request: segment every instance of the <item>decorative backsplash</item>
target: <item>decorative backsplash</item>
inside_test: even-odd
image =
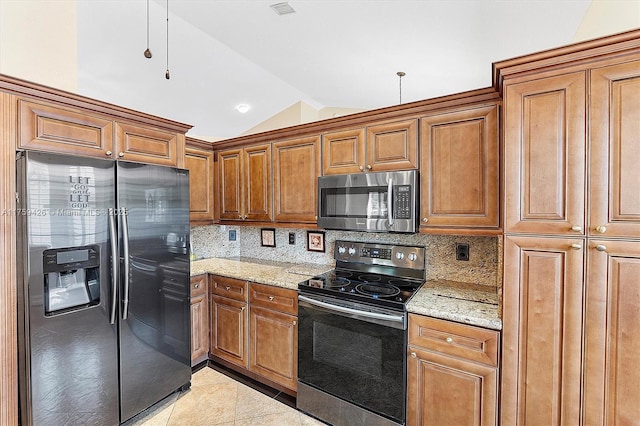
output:
[[[279,228],[275,229],[276,247],[265,247],[261,245],[261,227],[212,225],[194,227],[190,230],[193,250],[197,258],[219,257],[228,258],[242,257],[295,263],[334,264],[333,253],[335,240],[346,240],[424,246],[426,250],[426,274],[428,280],[449,280],[470,283],[492,287],[500,287],[502,266],[502,238],[496,237],[461,236],[416,234],[397,234],[333,231],[329,230],[325,231],[325,253],[307,251],[307,230]],[[457,261],[455,252],[456,243],[469,244],[469,261]],[[236,230],[236,241],[229,241],[229,230]],[[295,244],[289,245],[289,233],[295,234]]]

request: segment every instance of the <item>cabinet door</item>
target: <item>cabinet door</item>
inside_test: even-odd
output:
[[[398,122],[386,123],[367,127],[366,169],[374,172],[385,171],[418,169],[418,133],[417,118]]]
[[[117,158],[129,161],[172,166],[179,166],[179,152],[184,150],[184,135],[165,131],[122,123],[116,123],[115,127],[116,131],[116,146]]]
[[[504,247],[503,326],[501,417],[503,425],[578,425],[580,421],[581,370],[584,239],[518,237],[506,236]]]
[[[243,173],[244,179],[243,185],[244,191],[244,208],[243,219],[249,220],[266,221],[272,220],[272,200],[271,153],[271,144],[244,148],[244,154]]]
[[[358,173],[365,170],[365,137],[364,128],[335,132],[323,134],[323,175]]]
[[[590,198],[589,234],[610,237],[627,237],[640,238],[640,71],[640,60],[627,63],[598,69],[591,71],[590,90]]]
[[[273,143],[274,154],[273,164],[274,170],[274,217],[276,222],[304,222],[313,223],[317,222],[317,181],[320,174],[321,161],[320,140],[319,136],[290,141]]]
[[[593,240],[589,242],[588,261],[588,274],[586,292],[584,378],[583,405],[584,425],[637,425],[640,418],[640,371],[638,367],[638,359],[640,352],[640,257],[640,242]]]
[[[421,118],[421,142],[422,146],[421,169],[421,227],[427,228],[445,226],[472,228],[479,227],[499,228],[499,159],[498,106],[491,106]]]
[[[192,366],[206,360],[209,348],[209,322],[207,292],[207,275],[202,275],[191,278],[191,355]]]
[[[409,350],[408,365],[407,425],[432,426],[452,425],[487,426],[497,424],[497,410],[498,376],[496,368],[438,354],[411,346]]]
[[[190,218],[191,222],[212,222],[214,219],[214,160],[213,151],[208,151],[192,148],[185,148],[185,168],[189,170],[190,194]]]
[[[241,220],[243,212],[242,207],[242,183],[241,179],[242,175],[242,150],[230,150],[218,152],[219,182],[218,188],[219,194],[218,198],[219,202],[220,214],[220,219],[237,220]]]
[[[244,368],[248,367],[247,346],[247,303],[212,295],[211,298],[211,341],[210,350],[211,354],[229,362]]]
[[[250,365],[251,371],[295,391],[297,387],[297,317],[267,309],[251,306],[250,319],[250,346],[251,350]]]
[[[583,234],[585,223],[585,145],[586,77],[584,71],[575,73],[509,85],[505,89],[504,103],[505,111],[505,148],[505,232],[516,232],[540,234]]]
[[[30,100],[20,99],[18,103],[18,130],[17,149],[31,149],[72,154],[105,158],[113,158],[113,122],[107,118],[90,114],[81,109],[67,108],[39,103]]]

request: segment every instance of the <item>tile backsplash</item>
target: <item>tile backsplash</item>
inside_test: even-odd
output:
[[[500,237],[457,236],[445,235],[368,233],[360,232],[333,231],[329,230],[325,231],[325,253],[307,251],[307,230],[276,228],[276,247],[261,247],[261,227],[213,225],[192,227],[191,236],[193,251],[197,258],[222,257],[226,258],[241,257],[297,263],[334,264],[333,253],[335,240],[359,241],[424,246],[426,250],[426,274],[428,280],[448,280],[471,283],[492,287],[500,287],[502,264],[502,241]],[[457,261],[455,255],[456,242],[469,244],[470,261]],[[229,230],[236,230],[236,241],[229,241]],[[295,245],[289,245],[289,233],[295,233]]]

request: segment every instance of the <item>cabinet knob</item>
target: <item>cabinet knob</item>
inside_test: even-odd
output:
[[[414,352],[411,352],[410,355],[412,358],[416,358],[417,356],[418,355]]]
[[[425,223],[426,223],[430,220],[426,217],[425,217],[421,220]]]
[[[582,232],[582,227],[580,226],[572,226],[571,229],[571,231],[578,232]]]
[[[447,343],[453,343],[453,338],[451,337],[447,337],[446,340]]]
[[[269,301],[273,301],[274,300],[274,296],[270,296],[268,297]]]
[[[362,171],[364,171],[364,167],[363,166],[359,166],[359,170]]]
[[[124,158],[125,154],[124,152],[120,152],[119,151],[118,156],[122,158],[123,156]]]
[[[296,324],[297,326],[297,321],[294,320],[292,324],[295,326]]]
[[[112,151],[109,150],[105,152],[106,157],[107,156],[111,156],[112,155]]]
[[[225,290],[228,291],[230,290],[230,286],[225,286]]]
[[[571,245],[571,249],[578,250],[582,249],[582,246],[579,244],[575,243]]]
[[[367,165],[366,168],[367,170],[371,170],[372,168],[372,166],[371,165]]]
[[[199,283],[195,283],[194,286],[194,288],[198,289],[200,285]]]
[[[607,228],[605,227],[607,226],[599,225],[595,227],[595,231],[599,233],[605,233]]]
[[[601,251],[599,252],[604,252],[606,251],[606,247],[607,246],[603,245],[600,244],[595,246],[596,250]]]
[[[241,307],[241,312],[243,312],[245,310],[246,306],[242,306],[244,307]]]

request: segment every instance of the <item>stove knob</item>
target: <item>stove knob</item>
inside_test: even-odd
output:
[[[340,287],[339,291],[344,292],[345,290],[345,288],[344,287]]]
[[[408,256],[409,261],[415,261],[417,259],[417,255],[414,253],[410,253]]]
[[[404,259],[405,256],[404,253],[400,252],[397,252],[396,255],[396,259],[400,260]]]
[[[340,246],[338,247],[338,251],[340,254],[344,254],[346,252],[346,248],[342,246]]]
[[[356,251],[356,249],[352,247],[351,246],[348,250],[349,254],[351,255],[355,255]]]

